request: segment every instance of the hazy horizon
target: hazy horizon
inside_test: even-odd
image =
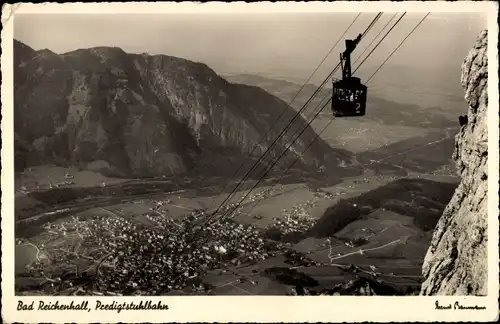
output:
[[[102,46],[119,47],[129,53],[165,54],[205,63],[219,74],[256,74],[285,78],[291,81],[306,80],[353,20],[357,13],[294,13],[234,14],[17,14],[14,23],[14,38],[37,50],[46,48],[57,53],[63,53],[82,48]],[[371,88],[393,93],[392,87],[398,87],[407,91],[422,93],[438,92],[446,96],[463,96],[460,84],[460,66],[480,31],[486,27],[486,16],[479,13],[432,13],[413,34],[412,34],[370,82]],[[425,14],[409,12],[356,73],[363,79],[367,79]],[[339,53],[345,48],[342,40],[310,81],[319,84],[338,62]],[[394,13],[385,13],[380,19],[353,54],[353,63],[392,17]],[[344,38],[353,38],[363,31],[376,14],[363,12]],[[428,102],[427,106],[441,104],[441,99],[436,102]],[[421,99],[406,97],[402,100],[413,101]]]

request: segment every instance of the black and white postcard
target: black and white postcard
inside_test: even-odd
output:
[[[2,318],[8,322],[76,322],[264,322],[493,321],[498,318],[498,178],[498,3],[489,1],[357,2],[60,3],[2,5],[2,208]]]

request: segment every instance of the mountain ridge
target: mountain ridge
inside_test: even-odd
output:
[[[14,39],[15,89],[15,128],[17,136],[29,144],[38,157],[24,160],[22,152],[16,155],[20,166],[49,162],[82,166],[98,161],[105,161],[105,171],[121,176],[151,176],[183,174],[192,168],[205,152],[219,152],[234,156],[248,155],[257,145],[264,134],[274,125],[268,136],[252,153],[255,158],[267,149],[285,126],[295,115],[295,111],[280,99],[255,86],[233,84],[221,77],[206,64],[166,55],[129,54],[116,47],[96,47],[57,54],[49,50],[37,51]],[[320,139],[303,156],[298,165],[315,167],[326,164],[333,167],[353,158],[349,151],[331,148]],[[303,151],[316,134],[309,126],[282,159],[285,164]],[[279,156],[287,144],[306,123],[300,117],[271,152],[272,157]],[[285,108],[285,112],[279,122],[275,123],[276,117]]]

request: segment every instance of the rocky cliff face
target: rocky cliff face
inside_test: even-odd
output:
[[[48,162],[84,166],[97,166],[122,175],[151,176],[180,174],[190,170],[205,151],[222,155],[240,156],[250,153],[268,129],[274,126],[267,138],[252,155],[258,156],[269,146],[294,115],[294,111],[282,101],[257,87],[233,84],[220,77],[206,65],[164,55],[128,54],[118,48],[102,47],[78,50],[63,54],[57,54],[47,50],[36,51],[16,40],[14,44],[15,84],[15,131],[19,142],[25,143],[22,149],[16,147],[16,163],[19,167]],[[303,155],[303,165],[315,166],[323,164],[334,166],[351,157],[348,152],[334,150],[320,140]],[[292,159],[308,145],[315,135],[309,127],[284,158]],[[296,130],[305,125],[304,120],[299,119],[273,152],[273,156],[279,155]],[[287,109],[280,122],[273,124],[283,109]],[[27,154],[28,151],[41,154]]]
[[[469,105],[467,124],[463,126],[455,138],[456,144],[454,155],[459,174],[462,180],[436,227],[431,244],[424,261],[423,274],[426,279],[422,286],[421,295],[487,295],[487,219],[488,215],[487,204],[488,152],[487,108],[488,104],[487,81],[487,32],[483,31],[479,37],[474,47],[463,62],[462,69],[462,82],[465,92],[465,98]]]

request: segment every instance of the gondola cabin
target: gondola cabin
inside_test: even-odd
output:
[[[342,80],[334,79],[333,81],[332,100],[332,111],[334,116],[339,117],[355,117],[364,116],[366,112],[367,91],[367,87],[361,83],[360,79],[352,76],[351,67],[350,56],[353,51],[361,39],[362,35],[360,34],[355,40],[346,40],[346,50],[340,54],[340,62],[342,69]]]
[[[366,112],[367,87],[361,83],[360,79],[352,76],[350,79],[346,79],[333,81],[332,104],[332,111],[336,117],[349,117],[364,116]]]

